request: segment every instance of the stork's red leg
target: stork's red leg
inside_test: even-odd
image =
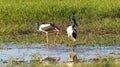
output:
[[[48,46],[48,33],[46,33],[46,43]]]
[[[70,37],[66,38],[68,39],[68,43],[67,46],[70,46]]]
[[[47,45],[46,48],[46,57],[48,57],[49,51],[49,45]]]
[[[56,47],[56,41],[58,37],[59,31],[56,31],[56,35],[54,41],[54,47]]]
[[[74,52],[74,39],[72,42],[72,49]]]

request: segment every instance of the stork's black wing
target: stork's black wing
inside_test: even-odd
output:
[[[58,27],[53,24],[49,24],[51,25],[43,28],[42,29],[49,32],[54,30],[59,29]]]
[[[73,31],[72,35],[76,40],[77,34],[77,32],[74,28]]]

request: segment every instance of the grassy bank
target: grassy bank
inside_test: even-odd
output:
[[[84,45],[90,46],[91,45],[108,45],[106,46],[115,45],[119,45],[120,43],[120,35],[116,34],[118,35],[114,34],[116,35],[112,34],[100,35],[96,34],[92,34],[88,33],[90,34],[79,34],[76,42],[75,43],[75,44]],[[12,35],[0,36],[0,44],[11,44],[9,43],[14,44],[28,44],[29,45],[34,43],[34,44],[38,43],[36,44],[42,44],[40,43],[44,44],[46,41],[45,34],[41,33],[40,34],[38,33],[34,34],[22,35]],[[57,42],[59,44],[65,44],[66,46],[67,42],[67,35],[64,35],[60,34]],[[49,43],[52,44],[54,43],[53,40],[55,36],[53,35],[55,34],[50,34],[49,39]]]
[[[78,24],[77,30],[78,34],[78,36],[76,44],[101,44],[113,45],[120,44],[120,38],[120,1],[118,0],[68,0],[70,1],[66,0],[19,0],[21,1],[13,0],[9,0],[11,1],[5,0],[0,0],[0,39],[2,43],[5,42],[9,42],[14,41],[14,43],[44,43],[43,39],[44,41],[45,39],[44,34],[41,35],[41,32],[39,35],[35,30],[35,24],[33,24],[37,21],[42,22],[53,23],[57,25],[57,26],[61,28],[61,32],[58,43],[65,43],[65,45],[67,41],[66,37],[67,39],[66,31],[65,33],[66,28],[70,22],[70,16],[73,15],[75,16]],[[50,43],[53,43],[52,40],[53,39],[50,39]],[[53,37],[55,36],[50,36]]]
[[[8,67],[14,67],[19,66],[26,67],[30,67],[28,66],[33,67],[33,66],[36,67],[55,67],[53,66],[60,67],[89,67],[87,66],[92,67],[119,67],[120,65],[120,64],[116,63],[108,63],[110,62],[106,63],[105,62],[101,63],[90,63],[86,64],[88,63],[84,64],[85,63],[81,64],[76,64],[72,66],[69,66],[65,64],[59,65],[40,65],[39,63],[28,65],[24,64],[18,65],[8,65]]]
[[[81,63],[70,65],[69,63],[69,65],[64,63],[55,65],[51,64],[50,66],[49,64],[47,65],[38,63],[24,64],[11,64],[6,66],[9,67],[14,67],[18,66],[27,67],[89,67],[87,66],[92,67],[119,67],[120,65],[118,61],[118,63],[109,61],[107,62],[97,62],[85,63]]]
[[[110,17],[111,18],[120,17],[120,1],[118,0],[106,0],[108,1],[104,0],[73,0],[75,1],[71,0],[48,0],[50,1],[46,0],[19,0],[21,1],[13,0],[10,1],[6,0],[0,0],[0,5],[1,3],[0,10],[1,10],[0,17],[0,21],[3,22],[15,22],[19,23],[18,22],[22,23],[26,22],[43,21],[50,21],[61,20],[65,21],[69,20],[69,16],[73,15],[77,16],[77,19],[82,19],[84,18],[91,19],[89,18],[93,19]]]

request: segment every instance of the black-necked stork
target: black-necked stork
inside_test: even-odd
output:
[[[70,18],[71,19],[71,23],[73,24],[70,26],[67,27],[66,31],[67,31],[67,34],[68,34],[68,46],[70,46],[70,39],[72,39],[73,40],[73,43],[74,43],[74,41],[76,41],[76,37],[77,37],[77,32],[76,32],[76,29],[74,27],[77,26],[77,24],[74,16],[72,16]],[[74,44],[73,45],[74,45]]]
[[[39,22],[34,23],[36,24],[36,31],[40,31],[46,33],[46,44],[48,44],[48,34],[49,32],[53,32],[54,33],[55,31],[56,35],[56,36],[54,40],[54,47],[56,47],[56,42],[59,32],[60,29],[56,26],[53,24],[44,24],[44,23],[40,25],[39,26]]]

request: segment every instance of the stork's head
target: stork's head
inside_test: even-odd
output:
[[[37,22],[35,23],[36,27],[36,31],[39,31],[39,22]]]
[[[72,16],[70,17],[73,28],[75,26],[77,26],[77,24],[74,16]]]

